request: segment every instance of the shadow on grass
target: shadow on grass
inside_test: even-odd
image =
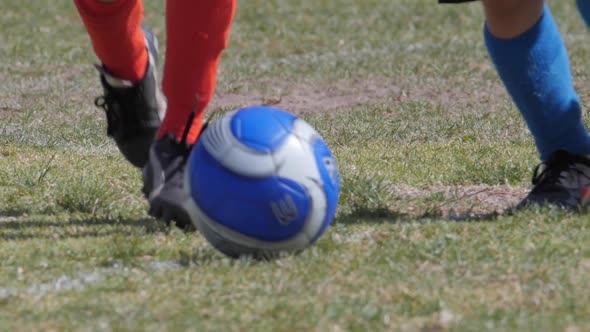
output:
[[[85,231],[80,231],[56,233],[23,234],[21,233],[0,233],[0,240],[9,241],[41,240],[46,239],[55,239],[53,240],[68,239],[93,238],[107,237],[115,235],[126,235],[130,236],[136,234],[136,233],[130,231],[112,230],[106,231],[90,230]]]
[[[510,215],[515,211],[497,212],[499,211],[485,212],[464,211],[459,213],[453,213],[452,215],[446,214],[436,209],[426,209],[422,212],[412,213],[404,212],[382,207],[378,208],[358,208],[349,213],[338,216],[334,223],[346,224],[369,223],[379,224],[390,223],[415,222],[428,221],[436,220],[441,221],[472,222],[491,222],[496,220],[500,217]]]
[[[28,218],[26,213],[20,214],[15,211],[0,211],[0,240],[22,240],[52,238],[67,238],[98,237],[119,234],[123,235],[136,234],[138,232],[114,227],[120,226],[124,227],[143,228],[146,233],[158,233],[167,231],[171,228],[156,220],[147,218],[129,219],[102,218],[93,216],[86,218],[82,216],[76,219],[60,221],[50,220],[45,221],[41,220],[32,220]]]
[[[56,221],[42,221],[20,220],[14,220],[4,221],[0,220],[0,229],[13,229],[36,228],[56,227],[83,226],[89,227],[96,226],[116,226],[118,225],[125,226],[155,228],[153,227],[165,229],[164,225],[152,219],[147,219],[143,218],[139,219],[124,219],[122,220],[106,218],[91,218],[87,219],[73,220],[60,222]]]
[[[0,210],[0,218],[17,218],[28,214],[28,211],[23,209],[24,210],[16,209],[6,209],[4,210]]]
[[[383,223],[390,223],[407,222],[412,221],[413,218],[408,214],[385,208],[357,208],[351,212],[337,217],[334,223],[347,224],[367,223],[367,222],[380,224]]]

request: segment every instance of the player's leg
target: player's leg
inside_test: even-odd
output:
[[[590,28],[590,0],[576,0],[576,3],[579,11],[587,27]]]
[[[150,151],[150,160],[144,168],[144,192],[150,204],[150,214],[168,222],[172,220],[180,227],[190,226],[190,220],[183,207],[183,203],[188,197],[182,189],[184,177],[183,173],[190,146],[195,142],[201,130],[204,113],[213,95],[216,82],[217,70],[221,55],[228,42],[230,26],[234,16],[236,0],[168,0],[166,6],[167,48],[164,68],[163,89],[168,101],[168,110],[159,132],[158,139]],[[193,119],[191,115],[196,100],[198,101]],[[186,129],[186,142],[181,141]]]
[[[122,79],[137,82],[143,78],[148,61],[148,54],[146,50],[143,34],[140,27],[143,15],[143,8],[142,1],[136,0],[74,0],[89,35],[96,54],[110,74]]]
[[[124,156],[135,166],[142,167],[147,160],[149,148],[154,141],[160,124],[160,113],[165,112],[165,103],[158,89],[156,64],[157,54],[157,41],[150,31],[142,29],[143,7],[141,0],[75,0],[76,6],[89,35],[96,54],[102,64],[99,68],[101,81],[105,95],[97,100],[96,104],[105,109],[108,123],[108,135],[113,137]]]
[[[190,129],[188,139],[191,144],[196,140],[202,124],[203,115],[213,95],[216,83],[218,65],[223,51],[227,46],[230,28],[235,12],[236,0],[167,0],[167,40],[166,61],[164,67],[163,90],[169,102],[170,113],[165,117],[159,133],[160,138],[169,133],[173,133],[179,140],[185,128],[186,121],[193,108],[196,96],[198,100],[196,112],[196,117]]]
[[[484,30],[486,44],[488,51],[505,86],[524,118],[534,138],[544,166],[543,171],[535,174],[533,182],[534,188],[525,200],[524,204],[549,202],[568,207],[575,207],[585,199],[585,191],[589,184],[590,160],[583,156],[590,154],[590,138],[581,118],[581,106],[573,85],[566,48],[549,9],[542,0],[484,0],[486,23]]]

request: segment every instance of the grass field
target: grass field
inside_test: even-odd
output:
[[[438,6],[428,0],[240,1],[228,50],[224,54],[216,97],[211,109],[228,109],[273,101],[303,117],[320,131],[336,155],[342,179],[341,201],[334,224],[317,244],[300,255],[269,262],[227,259],[209,246],[201,235],[168,228],[148,217],[141,193],[141,174],[122,159],[113,143],[106,138],[104,114],[93,106],[93,98],[101,93],[93,63],[97,62],[71,0],[37,1],[4,0],[0,20],[0,329],[8,331],[128,330],[259,331],[477,331],[488,330],[537,331],[581,331],[590,330],[590,233],[587,216],[553,209],[530,209],[511,214],[501,213],[525,195],[538,157],[525,125],[500,84],[482,44],[482,5]],[[569,49],[575,82],[584,103],[590,103],[590,36],[576,12],[574,1],[552,1],[552,7]],[[164,1],[146,1],[146,22],[164,43]]]

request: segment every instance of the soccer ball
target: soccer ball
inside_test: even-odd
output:
[[[276,108],[259,106],[245,108],[227,113],[208,127],[202,134],[192,150],[188,161],[184,187],[188,192],[191,198],[187,204],[187,209],[195,226],[213,246],[228,256],[235,257],[246,255],[258,258],[271,258],[283,252],[299,252],[317,240],[325,231],[333,219],[337,206],[339,191],[339,176],[334,158],[325,142],[311,125],[288,112]]]

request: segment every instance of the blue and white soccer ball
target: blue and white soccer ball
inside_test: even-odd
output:
[[[245,108],[228,113],[210,125],[200,137],[189,158],[185,180],[185,187],[191,197],[188,207],[193,223],[213,246],[228,256],[235,257],[245,255],[261,258],[271,258],[282,252],[299,252],[320,238],[334,218],[339,196],[339,176],[335,161],[327,145],[315,129],[303,120],[283,110],[261,106]]]

